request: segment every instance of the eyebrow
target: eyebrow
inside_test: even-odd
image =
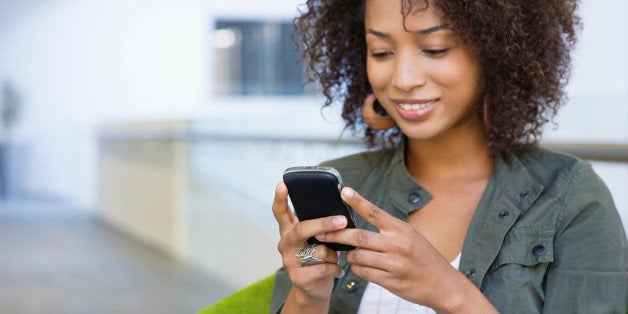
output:
[[[425,29],[414,32],[423,35],[425,35],[441,30],[449,29],[449,26],[445,24],[443,24],[435,26]]]
[[[444,24],[440,25],[439,25],[427,28],[422,30],[414,31],[412,33],[423,35],[427,35],[435,32],[440,30],[449,29],[448,25]],[[390,34],[383,32],[378,31],[371,29],[367,29],[367,33],[383,38],[389,38]]]

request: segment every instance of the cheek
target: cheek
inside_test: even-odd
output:
[[[468,94],[475,94],[479,92],[480,72],[478,64],[473,59],[465,58],[454,58],[444,63],[442,63],[437,67],[433,68],[430,76],[435,83],[445,89],[453,89],[459,92],[458,96],[467,97],[475,97]]]
[[[372,62],[367,62],[367,74],[369,83],[374,91],[380,90],[384,89],[387,84],[389,80],[388,78],[388,74],[385,67],[383,67]]]
[[[437,62],[433,63],[427,71],[429,77],[438,85],[444,87],[449,87],[457,85],[463,81],[464,81],[463,77],[466,76],[466,71],[465,67],[461,65],[458,61],[459,60],[452,59],[442,62]]]

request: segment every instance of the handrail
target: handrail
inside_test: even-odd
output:
[[[542,143],[541,146],[548,149],[557,150],[571,154],[587,160],[615,162],[628,163],[628,144],[610,143],[571,143],[550,142],[546,143]]]
[[[249,142],[254,141],[300,143],[324,144],[335,145],[362,145],[361,141],[356,139],[341,137],[334,138],[330,136],[303,136],[302,134],[296,135],[258,134],[218,132],[210,131],[180,130],[124,130],[120,131],[112,130],[100,131],[99,139],[104,141],[119,140],[137,141],[148,140],[183,141],[189,141],[193,142],[204,141],[239,142]]]
[[[147,140],[186,141],[196,142],[209,141],[248,142],[255,141],[293,143],[328,144],[329,145],[362,145],[361,141],[352,138],[312,137],[307,137],[299,135],[293,136],[277,135],[225,133],[209,131],[183,130],[147,130],[124,130],[118,131],[108,130],[100,133],[100,139],[105,141],[118,140],[126,140],[130,141]],[[628,163],[628,144],[613,143],[544,142],[539,145],[544,148],[561,151],[588,160]]]

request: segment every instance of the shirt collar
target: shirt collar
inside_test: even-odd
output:
[[[496,195],[501,195],[509,199],[514,206],[523,212],[527,210],[541,194],[545,187],[538,181],[528,169],[525,164],[519,156],[514,155],[507,160],[499,157],[495,161],[495,168],[493,176],[495,181]]]
[[[407,221],[409,214],[423,206],[432,199],[432,195],[414,180],[405,166],[405,154],[406,142],[405,137],[396,148],[385,175],[383,184],[388,187],[387,197],[396,211],[391,213],[397,217]],[[491,178],[494,182],[495,196],[506,197],[519,211],[524,212],[530,207],[543,191],[544,187],[529,171],[521,159],[516,154],[507,160],[498,156],[495,160],[495,168]],[[493,207],[493,201],[488,207]]]
[[[409,214],[414,211],[422,207],[432,199],[432,195],[415,181],[410,174],[405,164],[405,154],[406,140],[404,138],[395,150],[393,157],[386,172],[384,179],[384,186],[387,186],[389,195],[387,195],[391,203],[396,210],[392,214],[401,219],[407,221]]]

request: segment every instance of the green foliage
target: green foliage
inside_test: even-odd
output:
[[[197,312],[197,314],[245,314],[270,313],[270,304],[275,276],[274,274],[238,291],[231,295]]]
[[[0,118],[2,133],[7,133],[15,124],[18,119],[20,113],[21,105],[21,96],[11,84],[5,81],[2,88],[2,101],[0,104]]]

